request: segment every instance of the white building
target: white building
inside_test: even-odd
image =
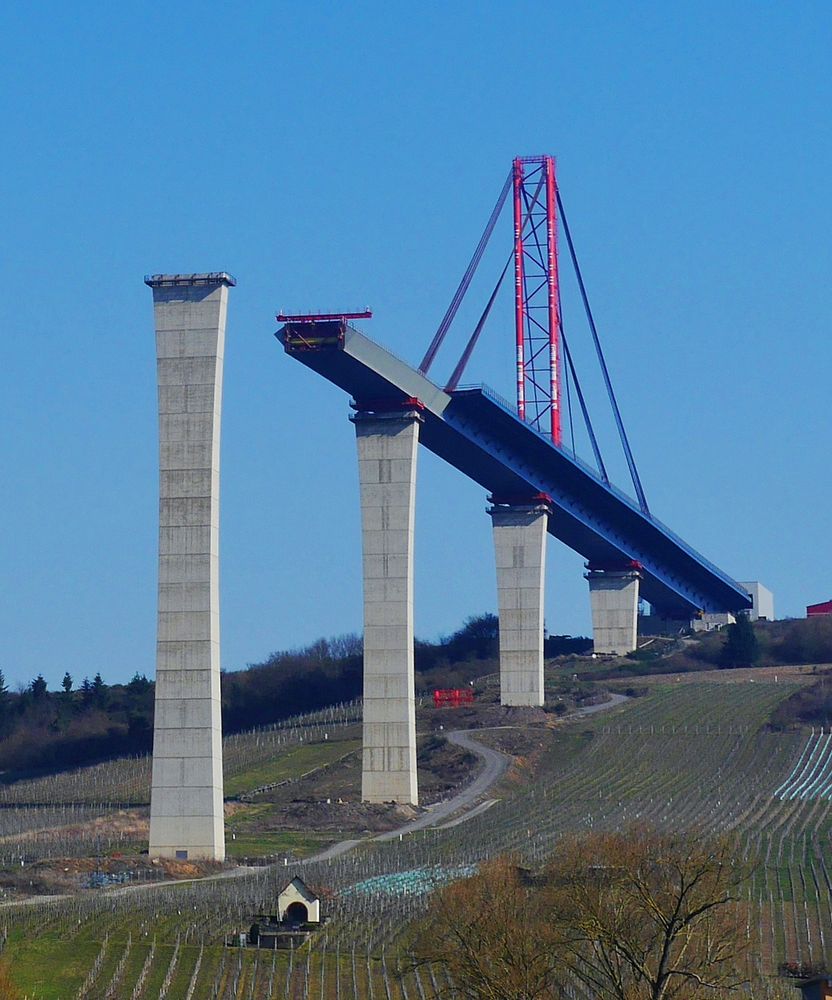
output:
[[[753,601],[753,606],[749,616],[753,620],[766,620],[771,621],[775,619],[773,593],[757,581],[740,582],[740,586],[749,592]]]
[[[301,878],[295,876],[278,895],[278,921],[283,922],[310,923],[321,923],[319,897],[308,888]]]

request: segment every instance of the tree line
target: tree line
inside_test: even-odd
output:
[[[71,675],[66,672],[59,691],[50,691],[42,673],[17,692],[9,691],[4,675],[0,670],[0,769],[8,780],[20,774],[62,769],[113,757],[147,752],[152,744],[153,683],[144,676],[136,674],[128,684],[106,685],[99,671],[92,679],[85,677],[77,687]]]
[[[0,671],[0,768],[8,779],[21,774],[75,767],[113,757],[148,753],[152,748],[154,682],[138,673],[126,684],[106,684],[100,672],[77,681],[67,672],[58,690],[50,691],[42,673],[16,692],[10,691]],[[357,634],[318,640],[303,648],[277,651],[239,671],[222,673],[223,730],[228,734],[275,723],[282,719],[359,698],[363,689],[363,642]],[[415,641],[416,688],[425,692],[437,687],[461,687],[481,676],[498,671],[498,618],[491,613],[469,617],[458,630],[435,641]],[[547,655],[584,649],[589,640],[566,637],[547,638]]]

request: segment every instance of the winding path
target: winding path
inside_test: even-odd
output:
[[[507,755],[486,746],[472,738],[470,731],[458,730],[445,733],[448,741],[473,753],[485,763],[473,781],[452,798],[435,803],[428,807],[424,814],[402,826],[374,837],[342,841],[303,861],[304,864],[327,860],[346,853],[360,843],[375,841],[388,841],[402,838],[406,835],[434,826],[456,813],[475,804],[505,773],[511,758]],[[469,818],[471,814],[461,819]]]
[[[474,780],[453,797],[433,804],[418,818],[398,828],[374,837],[342,841],[304,860],[303,864],[327,860],[348,852],[360,843],[401,839],[405,836],[423,829],[439,826],[446,819],[467,809],[471,809],[453,821],[453,825],[464,822],[488,808],[493,802],[481,801],[485,795],[503,776],[511,760],[510,756],[486,746],[472,736],[478,730],[456,730],[444,734],[450,742],[477,755],[484,763]],[[616,707],[629,700],[624,694],[610,693],[609,700],[577,709],[570,717],[574,719],[587,716]],[[487,728],[526,728],[520,726]]]
[[[608,692],[610,697],[608,701],[603,702],[579,708],[572,714],[571,718],[587,716],[602,711],[607,710],[622,704],[629,700],[629,696],[623,694]]]

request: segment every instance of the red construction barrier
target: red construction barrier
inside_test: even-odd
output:
[[[434,692],[434,704],[436,708],[457,708],[463,705],[474,703],[474,691],[470,688],[464,689],[436,689]]]

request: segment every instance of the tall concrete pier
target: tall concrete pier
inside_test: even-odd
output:
[[[221,725],[218,568],[220,426],[224,348],[228,290],[236,282],[227,273],[157,275],[144,279],[153,291],[157,354],[160,456],[160,506],[157,658],[149,852],[152,857],[225,859]]]
[[[542,706],[544,702],[544,593],[546,544],[549,510],[545,503],[532,503],[523,505],[495,503],[488,511],[492,518],[498,594],[501,704],[513,706]]]
[[[622,655],[637,649],[637,617],[641,574],[636,566],[605,569],[590,566],[586,576],[589,584],[593,631],[593,647],[595,653]]]
[[[371,802],[418,803],[415,724],[413,600],[413,548],[417,454],[421,416],[418,406],[412,405],[393,411],[375,408],[360,404],[351,419],[355,425],[358,452],[362,530],[364,599],[364,660],[362,799]]]

